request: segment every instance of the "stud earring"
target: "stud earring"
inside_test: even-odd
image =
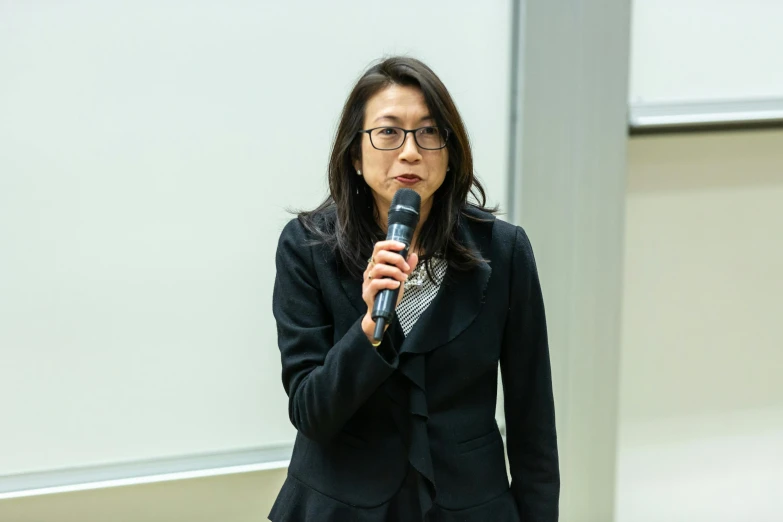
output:
[[[362,171],[359,169],[356,171],[357,175],[362,176]]]
[[[450,167],[447,167],[446,171],[448,171],[446,172],[450,171]]]

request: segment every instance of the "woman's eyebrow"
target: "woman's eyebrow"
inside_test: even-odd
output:
[[[390,120],[395,123],[401,123],[402,120],[398,117],[394,115],[382,115],[375,119],[375,122],[385,119]],[[430,115],[427,115],[419,119],[419,123],[427,121],[435,121]]]

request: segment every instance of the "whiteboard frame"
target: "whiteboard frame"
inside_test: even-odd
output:
[[[732,100],[672,103],[631,103],[629,110],[629,127],[631,132],[700,127],[699,128],[721,127],[731,125],[783,124],[783,98],[768,98],[764,99]]]
[[[10,475],[0,477],[0,500],[69,492],[179,480],[287,468],[290,462],[293,446],[289,444],[208,454],[158,459],[139,462],[93,466],[88,467]]]

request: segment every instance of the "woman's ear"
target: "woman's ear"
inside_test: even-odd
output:
[[[361,158],[361,148],[354,145],[351,151],[352,162],[355,172],[361,172],[362,165]]]

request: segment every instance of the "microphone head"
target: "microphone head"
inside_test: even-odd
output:
[[[388,225],[397,224],[402,224],[414,228],[418,225],[421,202],[421,196],[415,191],[408,188],[402,188],[397,190],[393,197],[388,216]]]

